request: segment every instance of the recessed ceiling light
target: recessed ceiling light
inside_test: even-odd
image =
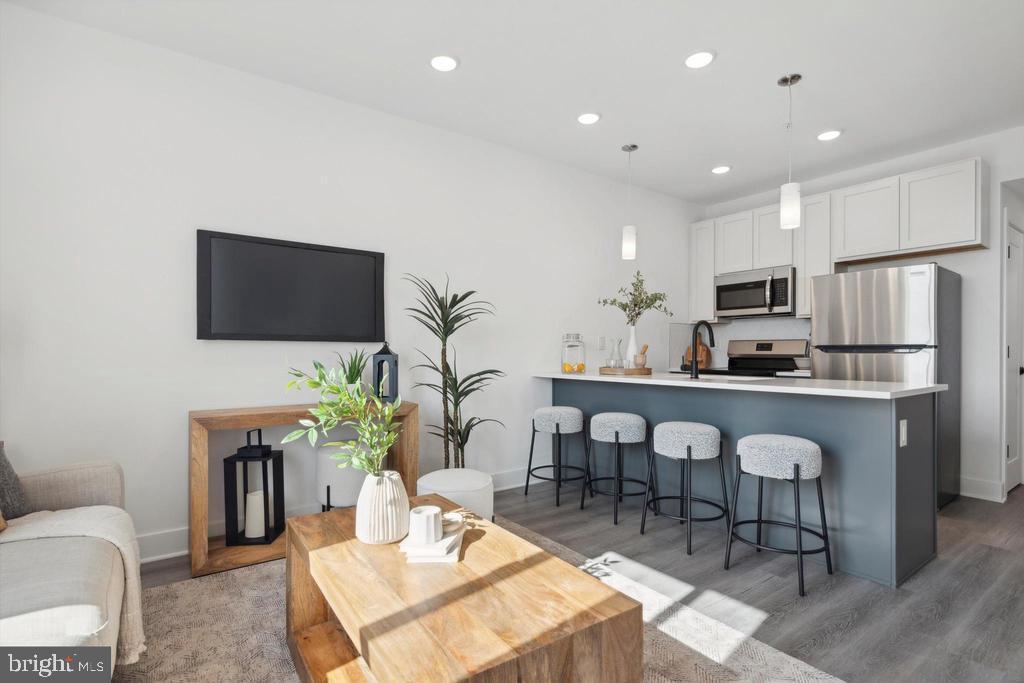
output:
[[[596,113],[584,113],[579,115],[577,119],[580,124],[589,126],[594,124],[598,122],[601,118],[600,114]]]
[[[711,64],[715,57],[715,53],[710,51],[699,51],[688,56],[685,60],[685,64],[688,68],[695,69],[703,68]]]
[[[431,67],[440,72],[449,72],[455,70],[459,65],[458,60],[453,57],[444,55],[440,55],[431,59],[430,63]]]
[[[816,138],[820,141],[831,141],[836,139],[842,134],[842,130],[830,130],[819,133]]]
[[[721,175],[730,172],[731,167],[727,165],[723,165],[721,166],[717,166],[711,169],[712,174]]]

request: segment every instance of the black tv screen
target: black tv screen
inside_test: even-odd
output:
[[[383,284],[384,274],[384,253],[373,252],[199,230],[197,234],[197,338],[203,339],[326,341],[367,342],[384,340]]]

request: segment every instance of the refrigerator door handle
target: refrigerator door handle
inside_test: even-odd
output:
[[[929,345],[918,345],[875,344],[871,345],[814,345],[815,349],[824,353],[853,354],[910,354],[917,353],[926,349],[932,349],[937,347]]]

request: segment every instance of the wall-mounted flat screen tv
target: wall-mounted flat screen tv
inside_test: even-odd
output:
[[[382,253],[209,231],[197,230],[197,339],[325,341],[367,342],[384,340],[384,257]]]

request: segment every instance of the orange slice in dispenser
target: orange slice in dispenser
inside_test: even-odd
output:
[[[576,373],[583,374],[585,371],[586,367],[584,363],[580,363],[576,364],[575,369]]]

